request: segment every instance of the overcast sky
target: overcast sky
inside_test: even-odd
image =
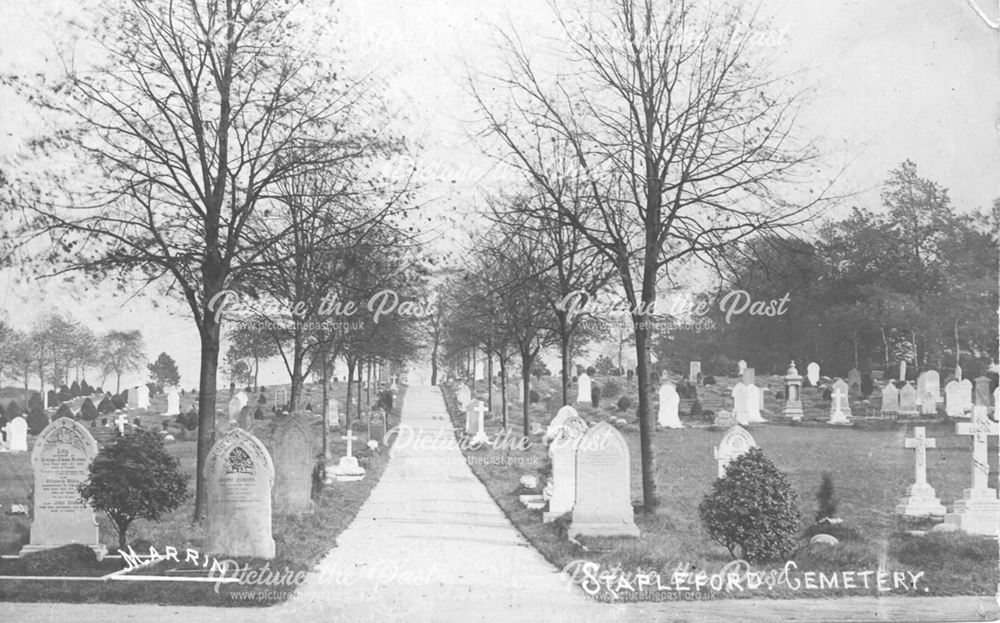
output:
[[[877,208],[879,187],[889,170],[908,157],[916,162],[921,173],[947,187],[958,209],[986,208],[999,193],[1000,154],[994,124],[997,117],[997,38],[962,0],[764,0],[761,11],[771,17],[778,71],[794,74],[801,85],[815,90],[802,126],[829,150],[831,164],[849,164],[843,188],[859,192],[854,203]],[[476,114],[464,89],[467,67],[489,69],[494,55],[493,26],[513,25],[526,38],[555,32],[545,0],[346,0],[340,3],[346,41],[358,51],[360,62],[375,67],[388,78],[390,100],[405,112],[410,135],[423,146],[422,166],[445,183],[430,186],[425,199],[440,209],[476,210],[477,189],[490,183],[490,164],[468,139],[468,123]],[[198,336],[182,307],[168,302],[154,311],[148,301],[114,296],[77,302],[59,284],[23,285],[10,270],[0,273],[0,307],[13,325],[27,329],[39,311],[59,308],[70,312],[99,332],[112,328],[143,328],[151,361],[162,349],[178,359],[185,388],[197,384]],[[45,70],[53,59],[53,10],[73,6],[50,0],[0,0],[0,71]],[[31,131],[30,116],[8,93],[0,92],[0,156],[16,159],[18,147]],[[284,380],[276,369],[261,382]]]

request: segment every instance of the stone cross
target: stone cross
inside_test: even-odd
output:
[[[835,408],[834,406],[836,412],[842,412],[844,403],[843,399],[848,397],[848,394],[844,393],[839,386],[830,396],[835,399]]]
[[[927,438],[925,434],[925,427],[914,427],[914,438],[908,438],[904,440],[904,447],[916,450],[915,457],[915,483],[918,485],[923,485],[927,483],[926,474],[926,448],[936,448],[936,439],[932,438]]]
[[[483,422],[485,413],[489,411],[485,404],[481,400],[476,408],[472,409],[478,413],[480,423]]]
[[[346,454],[347,458],[353,456],[353,449],[352,442],[358,440],[358,437],[354,435],[352,429],[347,429],[346,434],[340,438],[347,442]]]
[[[125,435],[125,425],[127,422],[127,417],[125,413],[121,413],[115,418],[115,423],[117,426],[120,434],[123,436]]]
[[[972,422],[956,422],[956,435],[971,435],[973,439],[972,467],[973,471],[972,491],[984,491],[988,489],[989,462],[988,457],[988,435],[999,435],[998,423],[989,421],[985,408],[973,409]]]

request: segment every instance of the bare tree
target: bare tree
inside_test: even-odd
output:
[[[280,183],[305,172],[326,170],[365,151],[376,130],[346,131],[359,123],[354,106],[366,95],[366,80],[347,81],[337,59],[317,56],[334,51],[323,33],[336,32],[332,20],[299,4],[267,0],[128,0],[109,6],[91,40],[104,56],[96,66],[78,69],[68,61],[66,80],[39,86],[27,78],[7,79],[36,102],[79,122],[70,131],[58,131],[36,144],[40,151],[83,154],[90,169],[75,178],[93,180],[82,187],[65,178],[46,181],[73,194],[66,199],[32,184],[37,195],[23,200],[22,208],[35,211],[34,228],[51,236],[67,251],[61,270],[86,269],[101,280],[116,274],[128,288],[136,279],[182,293],[200,333],[201,355],[195,520],[203,518],[206,500],[204,466],[213,440],[220,335],[224,314],[219,312],[221,297],[267,266],[260,258],[266,242],[252,236],[255,222],[267,219]]]
[[[815,150],[794,138],[796,98],[785,94],[780,82],[768,76],[751,46],[758,23],[739,8],[713,15],[689,2],[659,2],[655,0],[616,0],[611,7],[573,20],[556,10],[568,43],[560,56],[562,73],[547,76],[543,65],[530,58],[515,32],[502,35],[507,55],[506,74],[472,82],[489,136],[500,145],[497,155],[546,195],[544,206],[578,230],[615,268],[634,323],[639,389],[638,409],[644,507],[650,511],[657,506],[650,406],[650,318],[660,281],[695,258],[717,266],[723,250],[748,237],[782,230],[806,222],[816,201],[796,204],[781,196],[791,182],[801,181]],[[575,210],[561,191],[562,174],[548,168],[547,156],[552,145],[571,154],[578,176],[586,185],[588,210]],[[510,94],[505,102],[493,102],[496,93]]]

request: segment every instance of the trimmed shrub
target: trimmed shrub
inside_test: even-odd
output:
[[[821,485],[816,495],[817,503],[817,511],[815,519],[818,523],[824,519],[832,519],[836,517],[837,504],[834,495],[834,491],[832,477],[829,472],[823,472],[821,479]]]
[[[259,405],[255,410],[253,416],[255,420],[261,420],[265,419],[265,414],[263,408]]]
[[[97,408],[99,414],[106,415],[114,412],[115,408],[112,398],[108,396],[104,396],[98,405]]]
[[[706,386],[710,385],[714,385],[716,384],[716,380],[714,376],[712,375],[708,375],[703,378],[702,384]]]
[[[266,405],[267,401],[265,394],[261,393],[258,398],[257,403],[260,405]]]
[[[58,396],[58,400],[61,402],[66,402],[70,401],[74,397],[69,389],[66,385],[62,385],[59,389]],[[55,403],[49,402],[50,406]]]
[[[126,549],[128,528],[135,519],[158,520],[162,514],[176,509],[188,496],[187,484],[189,476],[180,472],[179,459],[167,453],[158,433],[140,430],[115,438],[112,443],[102,448],[91,464],[87,481],[80,486],[80,496],[96,510],[104,511],[118,531],[120,549]]]
[[[734,558],[742,558],[750,562],[763,562],[786,559],[796,548],[796,534],[800,531],[801,516],[798,506],[798,498],[784,474],[765,456],[760,448],[752,448],[727,465],[725,476],[716,480],[710,493],[703,499],[698,508],[702,523],[711,538],[726,547]]]
[[[822,393],[822,401],[831,401],[832,397],[832,391],[830,387],[824,387]]]
[[[7,421],[9,421],[15,417],[22,415],[24,411],[20,405],[14,400],[10,401],[4,409],[4,413],[7,418]]]
[[[177,419],[178,423],[182,425],[187,430],[192,431],[198,428],[198,412],[193,405],[186,414],[178,414]]]
[[[617,403],[617,407],[619,412],[624,412],[631,408],[632,404],[630,397],[626,396],[621,396]]]
[[[701,402],[696,397],[691,405],[689,413],[689,417],[694,418],[700,418],[703,414],[703,410]]]
[[[529,392],[529,404],[535,404],[540,401],[540,397],[537,391],[532,388]]]
[[[588,376],[592,377],[596,375],[596,369],[592,366],[586,368],[586,372]]]
[[[67,417],[71,419],[75,419],[75,415],[70,407],[66,403],[62,403],[57,410],[54,419],[62,418]]]
[[[94,388],[88,384],[85,380],[81,381],[79,386],[80,388],[80,395],[85,396],[89,396],[94,394],[95,392]]]
[[[48,405],[54,405],[60,402],[59,395],[55,390],[48,390],[46,393],[46,400]],[[29,412],[30,410],[30,405],[31,401],[29,398]]]
[[[80,382],[75,381],[69,386],[69,391],[70,395],[74,398],[78,397],[82,395]]]
[[[44,410],[40,408],[30,410],[27,417],[28,429],[29,433],[33,435],[37,435],[41,433],[49,423],[49,420]]]
[[[121,409],[126,409],[128,402],[128,396],[127,389],[120,394],[111,398],[112,403],[116,410]]]
[[[604,385],[602,391],[602,397],[612,399],[621,394],[622,387],[619,382],[612,380],[608,380]]]
[[[600,403],[601,395],[601,388],[598,384],[593,384],[591,388],[591,403],[594,408],[598,408]]]
[[[93,421],[98,415],[98,410],[90,398],[86,398],[83,402],[78,416],[81,420],[88,421]]]
[[[872,394],[874,390],[874,380],[870,372],[866,372],[862,377],[860,385],[860,389],[861,393],[864,398],[868,398]]]

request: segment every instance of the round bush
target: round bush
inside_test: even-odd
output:
[[[596,369],[592,366],[586,368],[586,372],[588,376],[592,377],[596,375]]]
[[[78,416],[81,420],[88,421],[93,421],[98,415],[98,410],[90,398],[86,398],[82,404]]]
[[[109,396],[105,396],[98,405],[97,409],[100,414],[105,415],[115,412],[115,406],[113,400]]]
[[[623,412],[627,411],[632,405],[631,399],[627,396],[621,396],[617,402],[618,411]]]
[[[728,464],[724,477],[716,480],[710,493],[703,499],[698,508],[702,524],[712,539],[726,547],[734,558],[740,557],[750,562],[764,562],[785,559],[794,552],[796,544],[795,536],[800,530],[801,516],[798,506],[798,498],[784,474],[757,448],[753,448]]]

